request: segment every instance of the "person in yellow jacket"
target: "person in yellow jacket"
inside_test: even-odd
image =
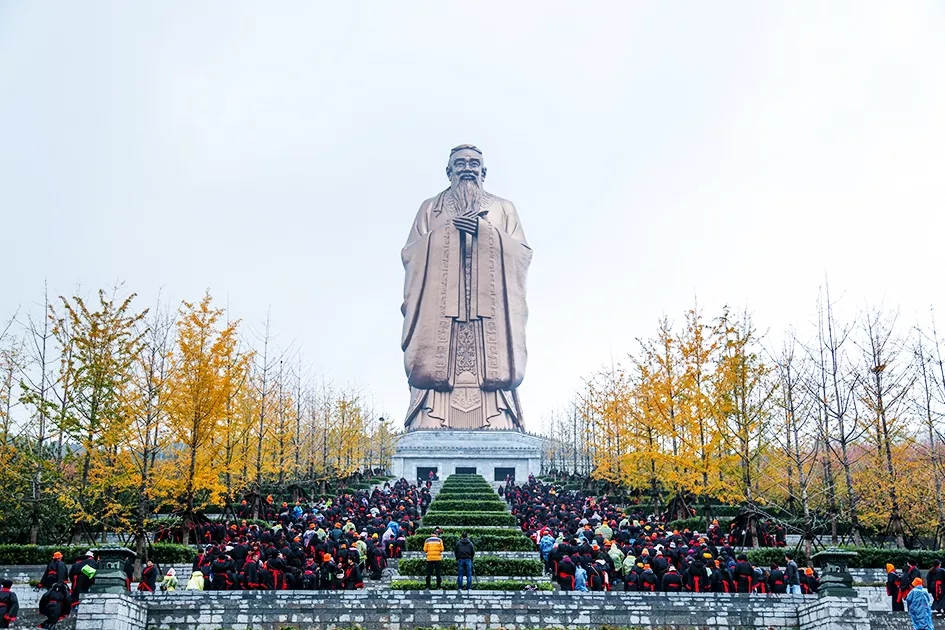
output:
[[[426,555],[426,587],[429,591],[431,587],[431,576],[435,571],[436,579],[436,588],[441,589],[442,578],[441,563],[444,546],[442,539],[438,535],[442,532],[438,527],[431,536],[427,538],[424,544],[423,550]]]
[[[204,590],[205,582],[203,574],[200,570],[195,570],[192,575],[187,584],[186,589],[189,590]]]

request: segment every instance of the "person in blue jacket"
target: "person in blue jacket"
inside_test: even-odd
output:
[[[931,605],[932,603],[932,596],[924,587],[922,577],[916,577],[912,583],[913,588],[910,591],[905,600],[914,630],[934,630]]]

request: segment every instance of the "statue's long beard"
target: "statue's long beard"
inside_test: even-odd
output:
[[[473,213],[478,212],[479,202],[482,195],[482,189],[477,178],[476,180],[460,180],[451,187],[452,194],[459,207],[460,213]]]

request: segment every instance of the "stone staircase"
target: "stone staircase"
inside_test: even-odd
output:
[[[373,590],[380,590],[389,589],[391,580],[403,579],[424,581],[424,576],[400,575],[397,569],[398,561],[390,558],[384,577],[381,581],[369,584],[366,579],[366,589]],[[523,576],[482,576],[474,575],[473,581],[480,584],[492,582],[505,581],[525,582],[530,584],[547,583],[551,581],[547,575],[522,577]],[[537,551],[489,551],[479,550],[476,557],[495,557],[511,559],[536,559],[540,556]],[[433,482],[430,489],[431,497],[436,499],[444,485],[443,479]],[[408,551],[404,553],[403,559],[423,559],[426,555],[421,551]],[[517,526],[476,526],[475,529],[518,530]],[[451,550],[446,550],[443,555],[444,559],[451,559],[454,555]],[[452,574],[444,574],[444,580],[455,580],[456,576]],[[496,492],[496,499],[501,499]],[[507,504],[504,511],[508,512]]]

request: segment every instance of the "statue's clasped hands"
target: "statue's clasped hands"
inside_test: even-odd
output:
[[[479,214],[465,214],[452,219],[454,224],[460,232],[472,235],[477,235]]]

